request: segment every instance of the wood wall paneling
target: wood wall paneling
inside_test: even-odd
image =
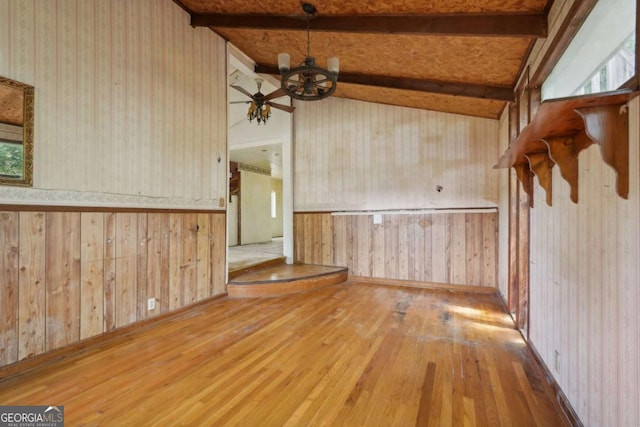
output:
[[[226,292],[227,265],[226,255],[227,251],[226,234],[226,215],[211,215],[210,243],[211,269],[211,287],[210,296],[222,294]]]
[[[198,285],[197,280],[197,239],[198,231],[197,214],[187,214],[183,216],[182,237],[182,258],[180,266],[182,275],[181,283],[187,284],[182,289],[183,293],[182,300],[184,304],[189,304],[196,301]]]
[[[169,252],[168,247],[169,241],[168,234],[169,214],[163,213],[154,213],[148,215],[148,234],[146,276],[147,280],[146,285],[144,307],[145,316],[153,316],[165,311],[168,306],[168,300],[164,301],[164,295],[168,289],[168,262]],[[155,298],[156,307],[154,310],[147,310],[147,298]]]
[[[182,214],[178,213],[146,212],[36,211],[0,211],[0,367],[75,343],[160,314],[175,310],[210,297],[224,293],[226,276],[225,215],[217,213]],[[147,300],[150,296],[156,298],[156,309],[147,311]]]
[[[138,276],[137,265],[138,236],[137,233],[137,214],[133,213],[116,213],[116,248],[115,269],[116,283],[114,303],[115,307],[115,322],[117,328],[135,322],[138,311],[137,290],[137,280]]]
[[[116,281],[116,230],[115,225],[116,217],[116,213],[105,213],[105,234],[104,257],[105,261],[104,280],[104,331],[110,331],[116,328],[115,303]]]
[[[184,306],[184,299],[181,289],[182,277],[182,235],[183,225],[182,216],[178,214],[170,214],[170,221],[169,225],[170,229],[169,266],[169,311]]]
[[[45,276],[46,284],[46,322],[45,326],[46,336],[45,340],[46,350],[52,350],[78,341],[80,337],[80,213],[56,212],[46,212],[45,264],[46,272]]]
[[[483,260],[482,272],[483,272],[485,284],[498,284],[498,256],[500,245],[499,235],[495,234],[499,231],[498,220],[499,216],[482,216],[482,233],[483,245],[481,249]]]
[[[20,242],[19,259],[20,264],[19,283],[19,304],[15,309],[21,314],[18,318],[19,334],[19,347],[18,360],[23,359],[45,351],[45,326],[46,320],[45,305],[46,291],[45,286],[46,282],[45,277],[46,272],[45,265],[45,214],[41,212],[20,212],[19,217],[19,240],[15,242]]]
[[[410,280],[467,285],[497,286],[497,212],[492,211],[487,213],[381,214],[382,220],[380,224],[373,224],[373,215],[365,214],[295,213],[294,221],[295,262],[348,266],[351,275],[389,279]],[[332,258],[327,263],[327,251],[317,251],[317,247],[331,247]]]
[[[105,264],[105,215],[101,213],[86,213],[81,215],[81,288],[80,323],[81,327],[80,338],[84,339],[104,332],[104,306]]]
[[[19,269],[19,214],[15,212],[1,212],[0,217],[0,269],[3,279],[0,283],[0,330],[2,342],[0,349],[0,363],[6,364],[15,362],[18,358],[18,299]]]
[[[141,320],[147,318],[147,293],[148,271],[149,256],[148,251],[148,214],[137,214],[137,227],[136,270],[136,320]]]
[[[209,261],[211,259],[210,248],[210,216],[207,214],[199,214],[197,218],[197,274],[196,287],[197,285],[196,299],[200,300],[210,295],[211,285],[210,287],[211,275],[211,265]]]
[[[431,261],[432,267],[432,274],[431,281],[439,283],[450,283],[447,276],[448,270],[448,264],[450,257],[450,246],[447,244],[449,240],[447,222],[447,214],[442,215],[431,215],[432,219]]]

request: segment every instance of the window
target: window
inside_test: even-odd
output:
[[[12,141],[0,139],[0,178],[17,179],[22,179],[24,176],[24,150],[21,141]]]
[[[271,218],[276,220],[277,216],[276,192],[272,191],[271,194]]]
[[[612,91],[617,89],[635,75],[636,29],[635,0],[599,0],[542,86],[542,99],[549,99]]]

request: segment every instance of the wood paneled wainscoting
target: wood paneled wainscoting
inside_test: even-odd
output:
[[[76,208],[20,208],[3,210],[0,206],[0,366],[4,366],[177,309],[225,292],[225,213],[216,211],[173,211],[115,210]],[[155,308],[148,310],[149,298],[155,298]]]
[[[351,275],[374,278],[480,286],[497,286],[497,252],[498,248],[497,227],[498,212],[494,209],[480,209],[427,213],[417,212],[380,213],[380,223],[374,224],[374,213],[353,214],[333,213],[294,213],[294,254],[296,262],[304,263],[347,266]]]

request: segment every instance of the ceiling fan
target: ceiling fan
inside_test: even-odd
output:
[[[235,101],[230,103],[232,104],[245,103],[250,104],[247,116],[250,122],[256,118],[258,124],[262,123],[266,123],[271,115],[271,107],[291,113],[295,110],[295,107],[285,105],[272,102],[269,100],[285,96],[286,94],[283,89],[278,89],[267,95],[261,94],[261,87],[264,80],[260,78],[256,78],[255,81],[258,89],[257,93],[252,94],[240,86],[231,85],[231,87],[237,90],[250,98],[250,101]]]

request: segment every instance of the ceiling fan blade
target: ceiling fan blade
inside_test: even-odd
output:
[[[229,102],[229,104],[247,104],[251,102],[252,101],[233,101]]]
[[[271,102],[266,103],[268,104],[272,107],[281,110],[291,113],[295,110],[295,107],[288,106],[280,104],[273,103]]]
[[[239,86],[237,86],[231,85],[231,87],[235,89],[244,94],[250,98],[253,99],[253,94],[252,94],[243,88]]]
[[[264,100],[266,101],[284,96],[286,96],[286,94],[282,88],[280,88],[276,90],[265,96]]]

